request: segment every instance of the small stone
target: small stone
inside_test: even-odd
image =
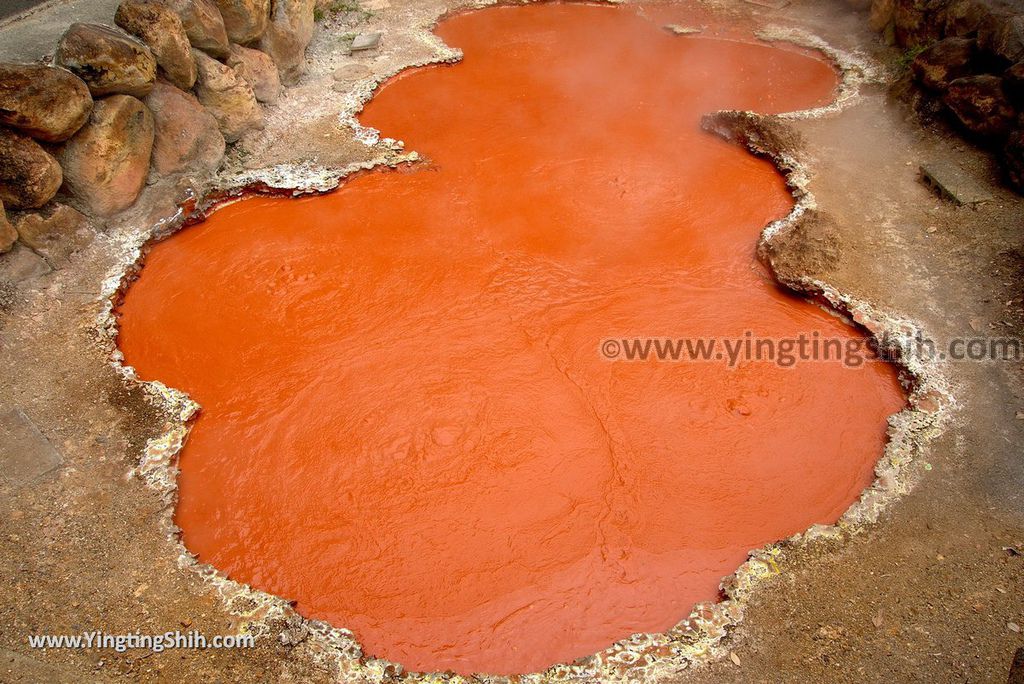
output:
[[[265,31],[269,21],[270,9],[270,0],[215,0],[221,13],[229,40],[236,43],[244,45],[259,39]]]
[[[234,70],[198,51],[193,51],[199,72],[195,91],[198,99],[217,120],[221,132],[227,142],[235,142],[246,132],[263,126],[263,114],[251,86],[236,74]]]
[[[64,171],[66,188],[77,204],[88,213],[99,216],[110,216],[131,206],[143,188],[148,174],[154,138],[154,121],[152,113],[139,99],[124,95],[116,95],[97,101],[89,121],[72,139],[65,144],[59,154]]]
[[[92,98],[85,83],[69,71],[63,68],[31,64],[0,64],[0,123],[15,128],[39,140],[47,142],[59,142],[65,140],[75,133],[87,120],[92,107]]]
[[[227,58],[229,50],[229,41],[221,12],[213,0],[166,0],[167,5],[178,15],[191,45],[217,58]]]
[[[27,136],[12,130],[0,128],[0,200],[8,209],[28,209],[40,207],[50,200],[61,186],[62,180],[62,170],[56,160],[36,142]]]
[[[702,29],[694,27],[675,24],[669,24],[664,26],[664,29],[675,35],[692,35],[701,33]]]
[[[358,34],[354,39],[350,48],[352,52],[370,50],[378,48],[381,42],[382,34],[378,32],[373,33]]]
[[[140,39],[150,48],[160,68],[174,85],[184,90],[188,90],[194,85],[196,78],[196,68],[191,53],[191,46],[180,18],[174,11],[158,0],[125,0],[118,7],[115,14],[115,23],[124,30]]]
[[[277,67],[269,55],[261,51],[232,44],[229,56],[226,63],[251,87],[257,100],[268,104],[276,102],[281,92],[281,83]]]
[[[94,97],[115,94],[124,94],[140,97],[147,95],[156,77],[156,60],[149,48],[134,38],[118,30],[103,25],[75,23],[68,28],[60,39],[55,57],[56,64],[65,67],[84,81]]]

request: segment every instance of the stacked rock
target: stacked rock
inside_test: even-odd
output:
[[[113,26],[75,23],[61,35],[51,65],[0,63],[0,253],[10,250],[16,239],[40,253],[64,254],[54,243],[64,234],[81,236],[83,222],[111,217],[133,205],[152,175],[210,174],[220,166],[227,145],[264,126],[263,104],[276,103],[283,84],[296,84],[305,69],[305,51],[314,30],[314,0],[124,0],[116,10]]]
[[[911,65],[915,79],[929,96],[938,100],[967,135],[998,152],[1011,185],[1024,194],[1024,15],[1019,4],[990,0],[873,0],[870,19],[872,28],[883,33],[887,41],[917,53]]]

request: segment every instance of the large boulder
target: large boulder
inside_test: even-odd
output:
[[[976,35],[980,26],[989,14],[986,5],[980,0],[953,0],[944,11],[944,34],[948,37],[970,37]]]
[[[943,29],[941,15],[934,0],[897,0],[894,12],[895,35],[898,43],[905,47],[912,48],[929,44],[941,37]]]
[[[52,201],[39,211],[21,213],[15,216],[12,222],[21,242],[47,258],[51,263],[66,260],[69,255],[90,243],[93,237],[93,233],[89,219],[80,212],[68,205]]]
[[[227,142],[234,142],[249,130],[263,127],[263,114],[250,85],[237,75],[235,71],[199,51],[194,51],[198,72],[198,76],[195,91],[198,99],[218,121],[219,128]]]
[[[232,44],[227,63],[252,89],[258,101],[266,103],[275,103],[281,93],[281,83],[277,68],[270,56],[262,51]]]
[[[972,61],[974,57],[975,43],[974,39],[958,38],[942,39],[921,52],[910,65],[917,79],[924,87],[934,91],[943,92],[952,80],[970,75]]]
[[[229,42],[223,18],[214,0],[166,0],[168,6],[180,17],[188,39],[192,46],[218,58],[226,58],[229,50]]]
[[[874,31],[881,32],[893,21],[896,3],[895,0],[874,0],[871,4],[869,16],[869,27]]]
[[[270,0],[215,0],[220,10],[230,41],[243,45],[256,41],[264,32],[268,24],[270,11]]]
[[[979,27],[977,36],[979,47],[1005,64],[1011,64],[1024,59],[1024,14],[1014,14],[991,12]]]
[[[1003,78],[988,74],[959,78],[950,82],[943,99],[945,103],[967,130],[977,135],[993,138],[999,138],[1008,134],[1015,122],[1015,113],[1003,86]]]
[[[110,216],[129,207],[135,200],[143,188],[148,172],[154,137],[154,119],[148,108],[138,99],[123,94],[97,100],[89,121],[79,132],[64,145],[59,155],[65,178],[65,186],[80,208],[93,215]]]
[[[60,188],[62,181],[62,170],[57,161],[36,142],[26,135],[12,130],[0,128],[0,201],[10,209],[26,209],[40,207],[50,200]]]
[[[8,252],[14,245],[18,237],[17,231],[8,220],[2,201],[0,203],[0,254]]]
[[[207,173],[217,168],[225,152],[225,140],[219,129],[217,120],[200,103],[194,95],[183,91],[159,79],[145,102],[152,113],[155,124],[155,135],[151,166],[159,173],[165,175],[190,170]]]
[[[305,69],[305,50],[312,37],[314,28],[314,8],[315,0],[273,0],[271,19],[260,41],[260,48],[271,56],[278,69],[282,83],[289,85],[296,83]]]
[[[1024,130],[1018,130],[1010,134],[1002,151],[1002,159],[1009,181],[1018,192],[1024,193]]]
[[[87,119],[92,107],[92,98],[85,83],[69,71],[61,68],[32,64],[0,64],[0,124],[15,128],[37,139],[49,142],[59,142],[67,139],[82,126]]]
[[[55,63],[68,69],[84,81],[95,98],[112,94],[125,94],[143,98],[150,91],[156,75],[156,61],[151,51],[144,44],[122,32],[110,27],[92,24],[75,23],[70,26],[60,39],[55,57]]]
[[[115,14],[115,23],[129,33],[141,39],[151,50],[159,67],[173,84],[183,89],[189,89],[194,85],[196,78],[196,68],[191,52],[191,47],[180,17],[160,0],[125,0],[118,7]]]

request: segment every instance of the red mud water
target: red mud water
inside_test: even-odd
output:
[[[367,651],[416,669],[524,673],[587,655],[637,631],[664,631],[686,616],[695,602],[716,598],[719,580],[740,566],[748,550],[839,517],[869,482],[884,445],[885,419],[905,401],[892,369],[877,363],[854,370],[832,362],[796,366],[608,362],[598,350],[602,339],[625,335],[856,335],[838,319],[774,287],[753,254],[761,227],[791,210],[791,199],[772,165],[699,130],[700,115],[723,107],[778,112],[826,104],[837,82],[830,65],[806,53],[748,42],[670,35],[631,8],[546,4],[461,14],[442,22],[437,33],[466,53],[461,64],[408,71],[381,88],[361,118],[429,159],[407,171],[363,174],[330,195],[297,200],[253,198],[223,208],[206,221],[155,246],[121,307],[120,347],[141,376],[183,389],[204,407],[182,454],[177,520],[188,548],[233,578],[295,601],[300,613],[352,629]]]

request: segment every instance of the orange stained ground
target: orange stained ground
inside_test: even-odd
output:
[[[635,7],[545,4],[460,14],[440,24],[438,35],[466,53],[460,64],[407,71],[381,88],[360,119],[428,158],[410,169],[362,174],[332,194],[300,200],[252,198],[224,207],[205,222],[156,245],[121,307],[121,349],[140,375],[185,390],[204,407],[181,456],[179,523],[188,548],[233,578],[296,601],[300,613],[351,629],[370,655],[396,660],[412,670],[521,673],[586,656],[638,631],[664,631],[686,616],[695,602],[717,597],[719,580],[743,562],[748,550],[840,516],[868,483],[883,448],[886,418],[905,401],[891,368],[876,363],[854,370],[832,362],[796,366],[608,362],[599,351],[601,340],[616,336],[811,335],[852,337],[857,333],[816,307],[777,290],[753,255],[760,228],[790,211],[791,198],[771,165],[699,129],[701,114],[724,108],[788,111],[830,102],[837,79],[829,65],[807,53],[749,42],[671,35]]]

